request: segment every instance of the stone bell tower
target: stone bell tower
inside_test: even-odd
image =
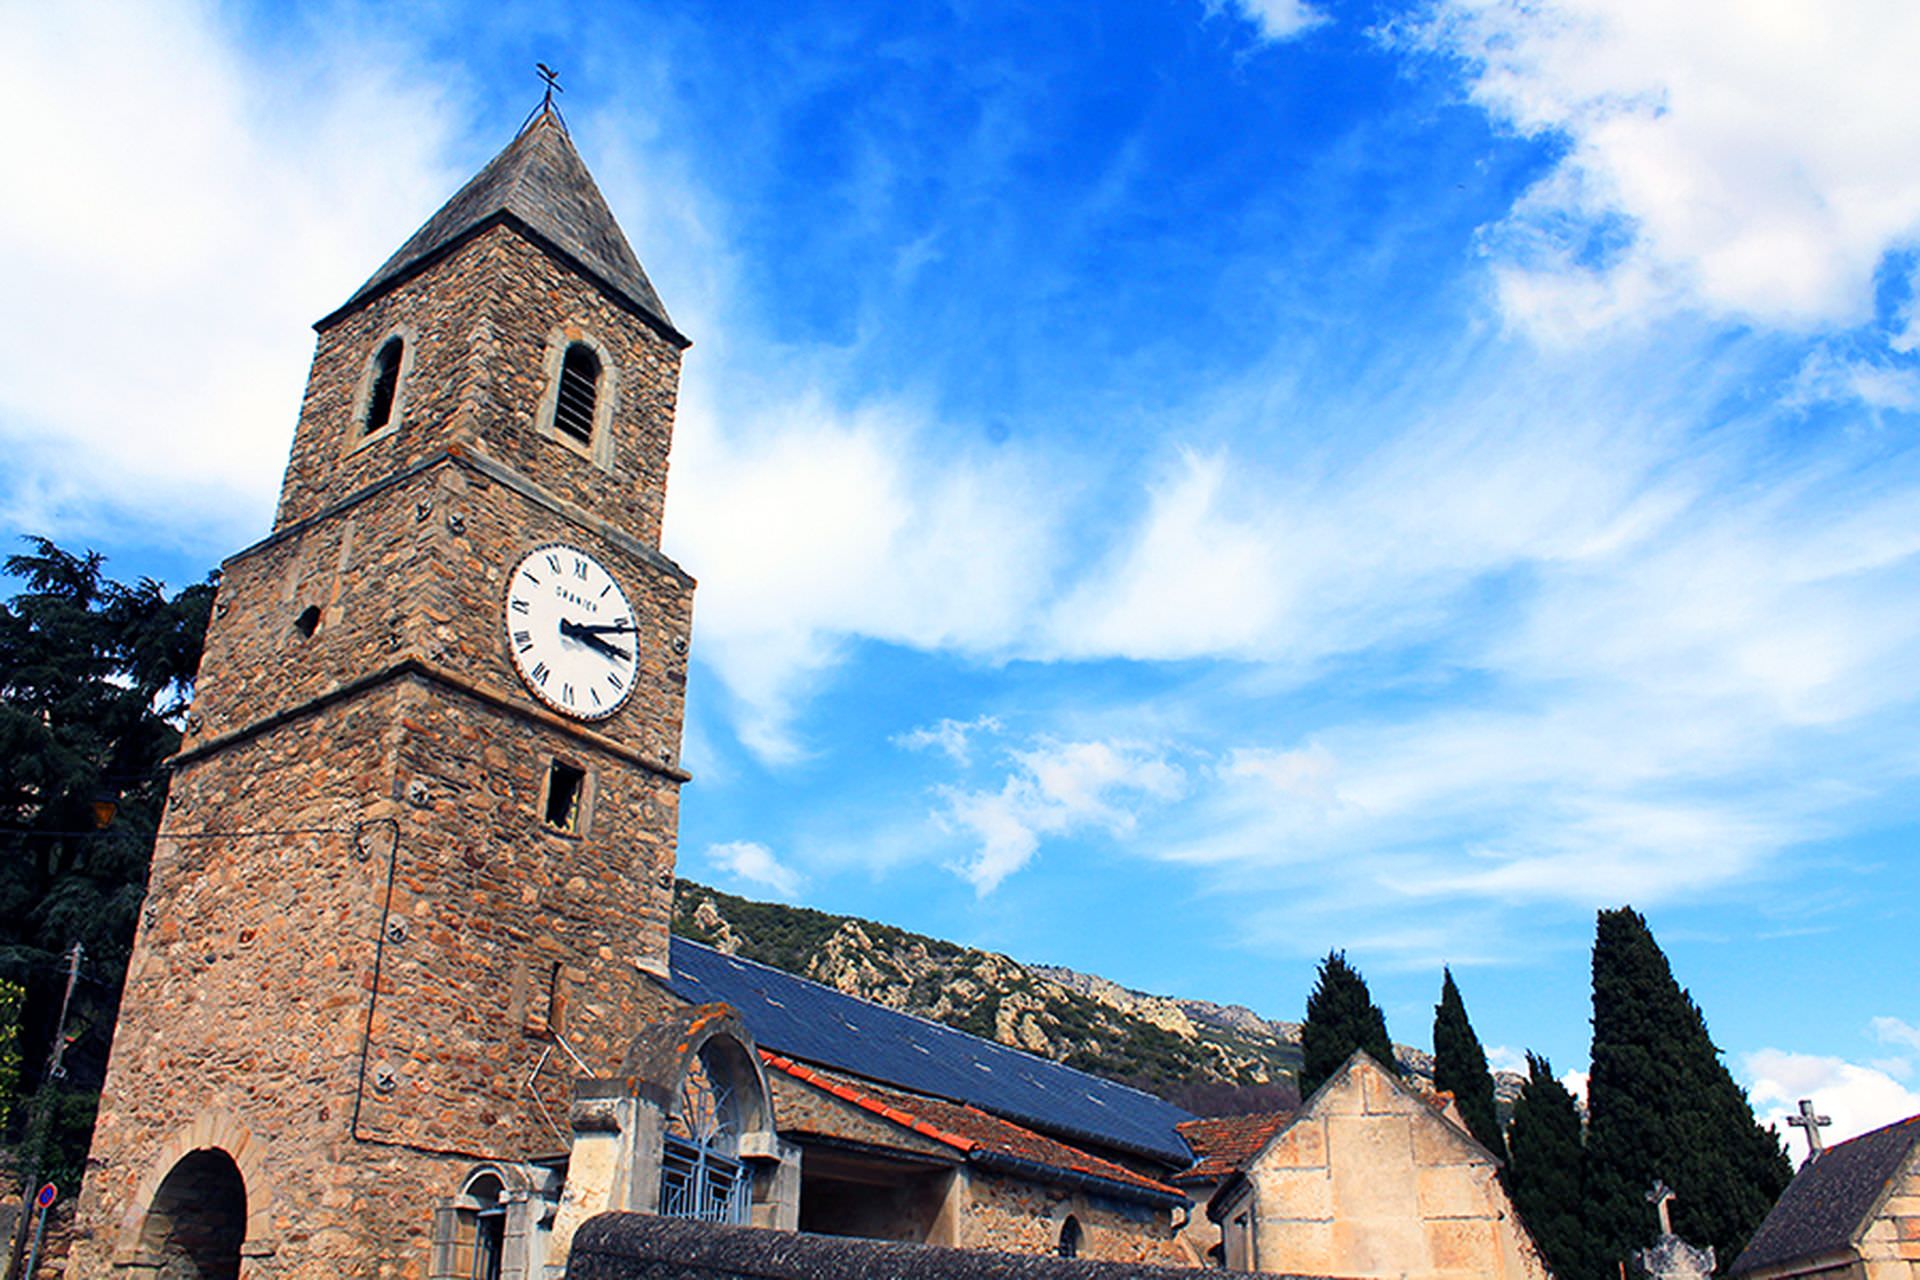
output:
[[[614,1070],[634,1029],[645,976],[666,971],[692,579],[657,550],[681,354],[686,347],[556,115],[543,110],[339,309],[323,319],[272,533],[226,562],[132,957],[80,1211],[80,1276],[426,1276],[432,1208],[476,1160],[529,1160],[562,1150],[570,1079]]]

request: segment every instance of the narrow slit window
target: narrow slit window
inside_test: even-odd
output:
[[[385,428],[391,421],[397,390],[404,344],[402,339],[396,336],[384,343],[375,355],[373,378],[361,435],[370,435]]]
[[[544,819],[545,825],[551,829],[569,833],[578,833],[585,774],[583,770],[556,759],[551,765],[548,780]]]
[[[591,348],[582,343],[574,343],[567,348],[562,362],[553,421],[556,429],[581,444],[589,444],[592,440],[600,377],[602,370],[601,361]]]

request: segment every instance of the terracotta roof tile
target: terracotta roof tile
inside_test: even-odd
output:
[[[1195,1164],[1173,1177],[1175,1184],[1199,1183],[1219,1181],[1243,1169],[1276,1134],[1294,1119],[1296,1111],[1273,1112],[1197,1119],[1180,1124],[1177,1129],[1195,1153]]]
[[[1109,1182],[1160,1198],[1186,1199],[1180,1190],[969,1105],[886,1090],[863,1081],[855,1082],[761,1048],[760,1055],[768,1065],[880,1117],[974,1157],[981,1154],[997,1155]]]

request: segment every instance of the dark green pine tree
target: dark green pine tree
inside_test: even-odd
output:
[[[1679,985],[1641,915],[1626,908],[1599,912],[1593,960],[1593,1032],[1584,1189],[1591,1275],[1615,1275],[1615,1264],[1651,1242],[1657,1230],[1653,1208],[1644,1197],[1657,1177],[1677,1193],[1671,1212],[1675,1233],[1697,1245],[1712,1245],[1722,1260],[1734,1259],[1793,1174],[1776,1133],[1757,1125],[1746,1097],[1720,1059],[1699,1009]]]
[[[1569,1280],[1586,1273],[1586,1245],[1581,1213],[1582,1129],[1574,1098],[1554,1075],[1547,1060],[1528,1053],[1529,1077],[1516,1100],[1507,1136],[1509,1159],[1505,1181],[1515,1208],[1553,1275]]]
[[[1388,1070],[1399,1070],[1381,1009],[1373,1003],[1363,976],[1346,962],[1344,951],[1332,951],[1321,964],[1315,989],[1309,997],[1302,1032],[1303,1064],[1298,1081],[1302,1098],[1308,1097],[1344,1064],[1355,1049],[1364,1049]]]
[[[1433,1035],[1434,1055],[1434,1082],[1436,1089],[1451,1093],[1471,1134],[1497,1157],[1506,1157],[1506,1147],[1498,1119],[1493,1079],[1481,1044],[1471,1024],[1458,989],[1448,968],[1443,970],[1443,985],[1440,1002],[1436,1007]]]
[[[177,748],[214,592],[211,581],[170,594],[152,580],[124,586],[105,577],[98,553],[69,553],[43,538],[31,538],[28,552],[6,557],[3,568],[21,589],[0,605],[0,1016],[10,1023],[0,1037],[0,1113],[12,1112],[0,1142],[64,1187],[75,1175],[87,1148],[93,1101],[104,1067],[122,979],[166,790],[166,760]],[[44,1081],[65,985],[67,951],[79,941],[86,956],[69,1008],[63,1082]]]

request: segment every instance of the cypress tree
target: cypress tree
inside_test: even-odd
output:
[[[1332,951],[1321,964],[1315,988],[1309,998],[1302,1033],[1303,1065],[1298,1082],[1303,1099],[1309,1096],[1344,1064],[1355,1049],[1364,1049],[1388,1070],[1398,1070],[1382,1011],[1373,1002],[1363,976],[1348,964],[1343,951]]]
[[[1563,1280],[1569,1280],[1586,1272],[1585,1237],[1581,1214],[1582,1125],[1573,1096],[1554,1075],[1548,1060],[1528,1053],[1529,1076],[1516,1101],[1507,1135],[1509,1155],[1505,1181],[1517,1212],[1538,1247],[1549,1270]]]
[[[1650,1243],[1657,1231],[1655,1215],[1644,1194],[1658,1177],[1675,1190],[1673,1230],[1696,1245],[1712,1245],[1723,1260],[1733,1259],[1791,1178],[1792,1169],[1774,1131],[1757,1126],[1746,1096],[1721,1061],[1699,1008],[1678,984],[1643,918],[1629,908],[1599,912],[1593,960],[1593,1032],[1585,1177],[1586,1229],[1594,1274],[1612,1274],[1615,1262]]]
[[[1472,1027],[1450,969],[1443,969],[1443,985],[1440,1003],[1436,1006],[1433,1039],[1435,1060],[1434,1079],[1435,1088],[1451,1093],[1471,1134],[1497,1157],[1506,1157],[1506,1147],[1498,1119],[1493,1081],[1481,1043]]]

